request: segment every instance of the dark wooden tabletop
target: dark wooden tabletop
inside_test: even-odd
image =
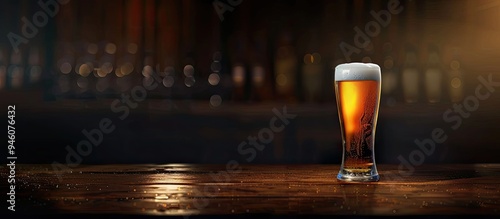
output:
[[[16,166],[16,212],[69,213],[84,213],[140,215],[186,215],[274,214],[367,215],[459,215],[466,214],[489,215],[500,215],[500,164],[428,165],[417,167],[415,172],[400,174],[397,165],[378,165],[381,181],[373,183],[346,183],[335,180],[339,165],[243,165],[240,173],[228,171],[225,165],[201,165],[179,164],[153,165],[82,165],[58,176],[49,165],[24,164]],[[7,169],[4,165],[1,169],[2,178],[7,179]],[[8,190],[4,182],[1,186],[3,193]]]

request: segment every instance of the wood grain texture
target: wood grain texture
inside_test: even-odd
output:
[[[135,215],[197,215],[268,214],[369,215],[460,215],[466,214],[487,215],[500,215],[500,164],[434,165],[417,167],[415,172],[399,174],[397,165],[378,165],[381,181],[374,183],[346,183],[335,180],[339,165],[243,165],[240,173],[220,174],[227,169],[222,165],[200,165],[178,164],[156,165],[82,165],[60,175],[60,181],[50,165],[25,164],[17,166],[16,180],[17,184],[16,196],[17,212],[118,214]],[[5,166],[0,168],[2,177],[7,178],[7,170]],[[1,184],[2,191],[7,191],[6,184]]]

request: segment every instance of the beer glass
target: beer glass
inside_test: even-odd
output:
[[[343,153],[341,168],[336,179],[347,181],[379,181],[379,176],[376,167],[374,153],[374,144],[376,127],[379,107],[381,88],[381,71],[379,65],[368,63],[349,63],[336,66],[334,76],[334,84],[342,137]]]

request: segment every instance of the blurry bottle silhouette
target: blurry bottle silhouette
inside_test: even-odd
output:
[[[6,88],[7,76],[7,68],[8,62],[7,55],[5,47],[0,47],[0,90],[2,90]]]
[[[393,58],[398,56],[393,54],[394,51],[392,43],[388,42],[383,45],[383,51],[384,57],[382,66],[382,93],[385,100],[388,105],[393,105],[396,100],[394,96],[394,93],[397,87],[398,81],[397,70],[395,67],[395,58]]]
[[[228,59],[230,59],[232,64],[231,69],[232,90],[231,95],[231,99],[234,101],[242,101],[247,100],[248,93],[246,87],[247,89],[247,70],[245,62],[246,40],[246,32],[241,31],[231,36],[229,41],[230,47],[228,50]]]
[[[307,102],[319,102],[321,98],[321,94],[323,82],[323,63],[321,54],[319,52],[320,37],[318,35],[318,30],[312,29],[310,32],[312,36],[305,38],[307,39],[305,43],[307,44],[306,49],[305,48],[306,53],[303,57],[302,64],[302,68],[301,83],[304,99]]]
[[[456,47],[453,52],[453,57],[449,64],[449,69],[448,67],[449,75],[448,83],[450,99],[453,102],[461,102],[463,98],[463,86],[464,88],[463,72],[462,61],[461,63],[459,51]]]
[[[296,100],[296,91],[297,61],[296,49],[292,43],[292,35],[289,31],[284,31],[281,35],[278,40],[278,46],[275,59],[275,71],[276,95],[279,100],[292,101]]]
[[[73,83],[70,81],[76,76],[79,71],[79,67],[77,64],[81,65],[83,63],[77,63],[76,61],[81,53],[79,46],[76,42],[77,28],[81,28],[78,24],[78,18],[76,15],[79,9],[76,4],[68,4],[63,7],[61,7],[59,12],[55,18],[57,40],[54,52],[55,70],[57,73],[54,78],[55,82],[52,89],[54,95],[60,98],[67,98],[71,95]]]
[[[35,46],[31,47],[29,52],[28,59],[28,68],[26,72],[26,74],[27,74],[25,78],[27,78],[30,88],[40,82],[41,78],[42,71],[41,60],[41,52],[39,48]]]
[[[264,100],[270,96],[269,91],[269,85],[267,82],[266,74],[267,75],[265,66],[259,63],[253,66],[251,72],[252,70],[251,77],[251,88],[252,86],[251,95],[251,100],[254,101],[262,101]]]
[[[153,83],[160,70],[158,63],[158,57],[156,39],[157,37],[156,28],[158,20],[157,18],[155,1],[147,0],[143,1],[144,5],[144,17],[143,42],[143,66],[141,83],[148,84]],[[154,90],[148,94],[148,98],[151,98],[157,96],[157,94]]]
[[[272,78],[270,66],[269,53],[269,30],[266,28],[261,28],[266,26],[267,20],[264,20],[261,16],[253,15],[256,16],[253,20],[257,22],[255,30],[252,30],[253,34],[252,40],[253,44],[250,48],[251,54],[250,59],[252,63],[251,72],[251,87],[250,100],[255,101],[264,101],[272,99],[273,96],[272,91],[273,84],[272,83]]]
[[[425,78],[424,82],[426,93],[427,101],[430,103],[436,103],[441,101],[442,95],[442,83],[443,79],[441,63],[440,64],[439,49],[435,44],[430,44],[428,50],[428,56],[425,74]]]
[[[417,64],[417,56],[415,48],[413,45],[407,45],[406,52],[404,64],[402,72],[402,85],[404,98],[405,102],[410,103],[414,103],[418,101],[419,97],[419,85],[420,83],[419,78],[419,74]]]
[[[305,101],[310,102],[317,102],[321,99],[321,95],[323,78],[323,71],[322,58],[320,54],[315,52],[311,54],[307,54],[303,57],[302,76],[302,83],[304,94]]]
[[[8,78],[8,82],[10,82],[10,88],[13,89],[18,89],[22,87],[23,86],[24,78],[24,70],[22,60],[23,60],[22,56],[22,52],[21,50],[17,52],[13,51],[12,52],[10,58],[10,64],[7,70]]]
[[[119,62],[120,67],[115,72],[117,78],[114,84],[117,93],[121,93],[126,91],[131,88],[138,78],[144,77],[141,73],[143,69],[143,65],[142,61],[139,57],[143,56],[143,46],[142,41],[144,25],[144,3],[140,0],[129,0],[124,2],[123,3],[123,11],[124,13],[121,19],[124,25],[123,30],[125,34],[122,39],[123,45],[123,52]]]
[[[234,65],[233,66],[231,70],[231,75],[233,86],[232,97],[231,97],[233,101],[243,101],[245,98],[245,93],[246,75],[246,71],[245,67],[242,63],[238,63]]]

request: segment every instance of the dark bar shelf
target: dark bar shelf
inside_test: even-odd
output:
[[[225,165],[159,164],[124,165],[81,165],[59,175],[48,164],[19,164],[17,168],[16,213],[80,214],[145,215],[234,215],[263,214],[284,215],[295,214],[346,215],[379,216],[390,215],[402,216],[443,215],[500,215],[500,164],[467,164],[425,165],[417,167],[413,174],[399,174],[397,165],[378,165],[381,181],[373,183],[346,183],[336,180],[336,174],[339,169],[339,165],[237,165],[229,168]],[[6,177],[7,169],[4,165],[1,169],[2,178]],[[226,171],[241,168],[241,172],[235,173]],[[6,185],[2,184],[2,191],[6,191]]]

